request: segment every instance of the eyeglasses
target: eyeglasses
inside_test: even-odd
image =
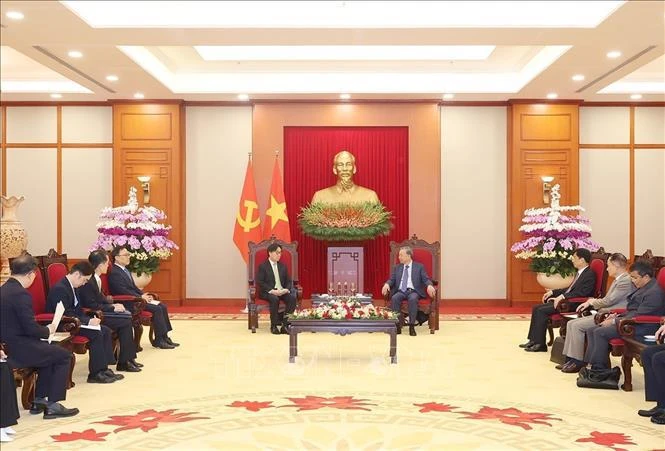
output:
[[[128,257],[132,255],[129,253],[125,253],[123,254],[121,253],[117,255],[120,257]]]

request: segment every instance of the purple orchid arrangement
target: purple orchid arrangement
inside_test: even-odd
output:
[[[530,260],[530,269],[535,272],[551,275],[557,274],[566,277],[576,272],[571,259],[575,249],[584,248],[594,252],[601,247],[591,239],[591,232],[590,221],[579,214],[565,214],[585,211],[581,206],[559,206],[559,185],[555,185],[552,189],[551,196],[551,207],[536,209],[527,209],[524,213],[523,224],[518,230],[523,233],[524,239],[512,245],[511,252],[515,253],[516,258]]]
[[[115,246],[126,246],[132,255],[127,269],[139,275],[144,273],[151,274],[158,270],[160,260],[169,258],[178,246],[168,238],[171,227],[160,222],[167,218],[163,211],[151,206],[139,207],[136,195],[136,188],[130,187],[128,205],[111,208],[107,207],[101,211],[97,228],[99,235],[95,243],[91,246],[90,250],[103,249],[110,252]]]

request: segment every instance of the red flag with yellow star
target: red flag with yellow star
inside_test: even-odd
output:
[[[251,159],[249,159],[244,182],[239,204],[233,236],[233,240],[246,263],[248,262],[248,243],[251,241],[258,243],[262,238],[260,223],[260,218],[254,178]]]
[[[287,242],[291,241],[290,231],[281,173],[277,159],[276,157],[274,167],[270,192],[268,202],[268,207],[266,211],[265,224],[263,232],[264,239],[268,239],[272,235],[281,240]]]

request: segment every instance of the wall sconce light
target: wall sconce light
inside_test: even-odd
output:
[[[150,201],[150,181],[151,177],[149,176],[138,176],[137,178],[140,183],[141,183],[141,187],[143,192],[143,202],[145,205],[149,205]]]
[[[550,204],[550,194],[552,187],[551,183],[554,179],[554,177],[552,176],[541,176],[541,179],[543,183],[543,201],[546,205]]]

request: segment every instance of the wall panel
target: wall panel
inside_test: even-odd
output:
[[[661,107],[635,107],[635,144],[665,144],[665,108]]]
[[[95,107],[89,106],[62,106],[62,143],[111,143],[113,138],[112,107],[108,106]]]
[[[57,143],[57,107],[22,107],[7,107],[6,112],[7,118],[6,143]]]
[[[639,149],[635,153],[635,253],[640,255],[647,249],[651,249],[655,255],[661,256],[665,255],[665,149]]]
[[[89,252],[90,245],[97,239],[98,234],[96,229],[99,213],[102,208],[112,206],[112,148],[97,148],[91,149],[78,148],[74,149],[63,149],[62,154],[62,247],[70,257],[79,258],[86,258]]]
[[[190,107],[186,108],[187,152],[187,266],[186,299],[197,298],[246,298],[246,268],[233,242],[233,232],[238,205],[248,159],[248,154],[252,149],[252,107]],[[236,263],[227,265],[222,272],[217,265],[211,263],[211,255],[225,255],[228,260]]]
[[[595,149],[591,150],[582,149],[580,153],[580,204],[587,210],[583,214],[591,220],[592,238],[609,252],[620,252],[629,257],[630,247],[630,189],[629,150],[616,149],[610,150]]]
[[[7,174],[7,196],[24,196],[25,199],[18,209],[17,216],[22,220],[28,236],[28,251],[34,255],[43,255],[51,248],[57,248],[57,153],[55,149],[47,149],[35,148],[25,149],[7,148],[7,166],[12,169]]]
[[[579,112],[579,144],[628,144],[630,141],[630,107],[580,107]]]
[[[442,178],[441,189],[442,299],[506,299],[506,186],[507,182],[506,165],[506,137],[507,131],[505,107],[452,107],[441,107],[441,158]],[[468,269],[477,266],[479,261],[493,270],[484,275],[482,284],[477,284],[478,274]]]

